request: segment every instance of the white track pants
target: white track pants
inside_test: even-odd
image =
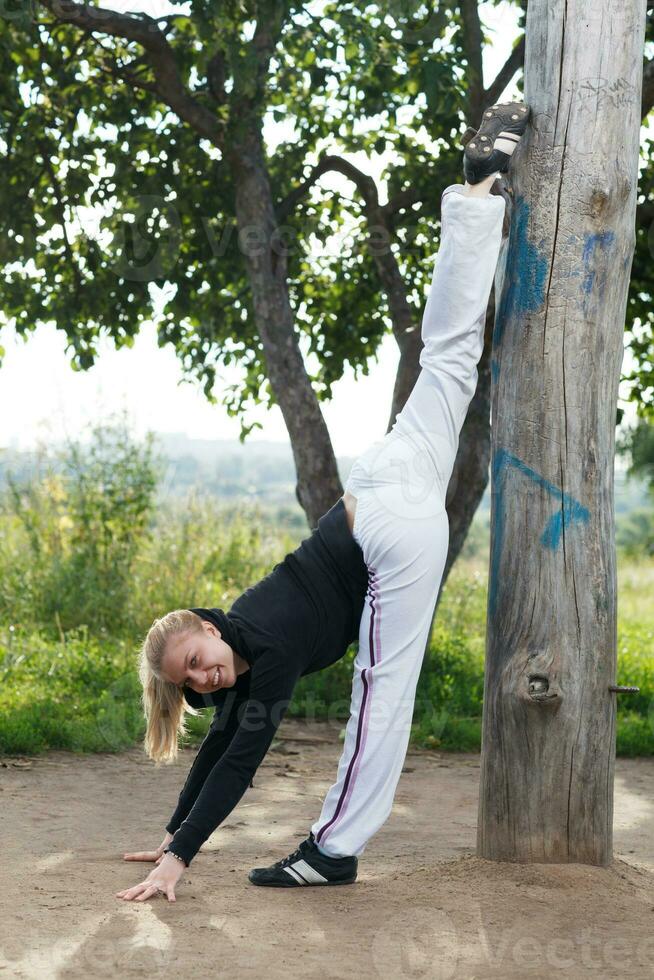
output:
[[[452,185],[444,191],[441,203],[441,240],[422,322],[421,371],[410,396],[390,432],[356,460],[345,488],[358,498],[353,533],[362,550],[369,574],[369,585],[360,626],[358,652],[354,665],[350,713],[336,780],[327,793],[319,819],[312,826],[317,845],[331,856],[359,855],[389,815],[408,747],[417,683],[448,550],[449,529],[445,498],[458,447],[459,434],[478,381],[477,366],[483,348],[485,316],[500,249],[505,202],[501,196],[474,198],[462,195],[463,185]]]

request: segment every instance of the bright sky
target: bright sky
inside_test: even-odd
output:
[[[116,351],[108,340],[100,344],[100,355],[95,366],[84,374],[72,371],[66,356],[64,336],[51,325],[40,325],[25,343],[16,337],[11,325],[0,326],[0,342],[7,351],[0,373],[0,447],[28,448],[41,438],[58,440],[62,435],[75,436],[89,423],[118,411],[126,411],[136,431],[185,432],[189,437],[225,439],[238,437],[239,424],[219,406],[210,406],[199,389],[181,379],[181,372],[173,349],[157,347],[155,325],[145,325],[132,348]],[[387,336],[368,377],[355,380],[351,371],[335,386],[333,400],[322,407],[338,455],[356,455],[385,433],[398,358],[397,346],[391,336]],[[509,53],[515,30],[515,13],[507,2],[495,7],[482,5],[483,22],[495,32],[493,44],[486,49],[484,69],[487,81],[492,79]],[[248,440],[289,441],[279,408],[266,412],[262,409],[249,414],[248,423],[257,420],[263,424]],[[163,14],[174,8],[161,0],[149,2],[114,2],[109,5],[122,11],[146,10],[152,14]],[[363,155],[351,159],[374,176],[383,168],[382,157],[372,163]],[[222,370],[221,377],[226,381],[234,381],[238,375]],[[503,95],[506,100],[517,93],[509,88]]]

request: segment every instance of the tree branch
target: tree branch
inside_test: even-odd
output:
[[[329,170],[338,172],[354,182],[364,200],[366,207],[379,207],[379,200],[377,188],[374,179],[367,175],[348,160],[337,155],[330,154],[323,157],[320,162],[323,167],[323,173]]]
[[[224,104],[226,100],[225,82],[226,80],[226,70],[224,54],[223,50],[218,50],[210,59],[207,66],[207,86],[210,93],[218,104]]]
[[[276,205],[275,210],[276,217],[279,224],[283,224],[286,219],[293,213],[298,203],[304,198],[311,188],[330,167],[326,162],[330,158],[325,156],[320,159],[317,165],[314,166],[307,178]]]
[[[101,33],[140,44],[145,49],[156,79],[155,92],[180,118],[203,136],[220,148],[222,141],[222,125],[211,112],[195,100],[182,81],[177,66],[174,52],[156,19],[146,14],[126,14],[69,0],[38,0],[59,22],[71,24],[90,34]]]
[[[510,55],[485,93],[485,104],[482,109],[487,105],[491,105],[498,101],[503,92],[510,82],[518,69],[524,65],[525,42],[524,33],[512,50]]]
[[[482,62],[482,30],[479,15],[478,0],[461,0],[460,7],[462,26],[463,51],[468,65],[466,76],[468,85],[468,114],[469,120],[477,121],[484,107],[483,69]]]
[[[353,180],[368,203],[374,203],[379,209],[385,223],[391,222],[394,216],[401,210],[407,208],[422,200],[422,193],[416,188],[407,188],[399,192],[384,205],[379,205],[377,191],[372,179],[346,160],[335,155],[326,155],[321,158],[304,181],[277,204],[275,212],[280,225],[292,214],[299,203],[324,173],[334,170]]]
[[[234,111],[241,117],[247,117],[253,108],[260,104],[262,91],[276,45],[280,37],[284,21],[285,3],[281,0],[260,0],[256,5],[256,26],[249,48],[250,57],[254,62],[254,70],[240,72],[240,78],[234,78],[233,103]]]
[[[129,71],[127,66],[123,67],[118,66],[114,60],[113,64],[99,62],[98,66],[101,71],[115,79],[122,81],[128,84],[132,87],[158,95],[158,90],[156,85],[140,78],[135,74]]]
[[[406,400],[416,378],[416,368],[421,340],[414,321],[415,313],[408,301],[406,284],[403,278],[395,255],[390,247],[393,231],[390,219],[391,211],[379,205],[379,196],[375,181],[348,160],[336,155],[324,155],[305,181],[282,202],[277,209],[278,221],[290,213],[297,202],[323,174],[329,171],[338,172],[354,182],[364,202],[364,212],[367,223],[370,249],[389,308],[393,333],[400,350],[400,364],[393,397],[393,408],[391,414],[391,423]],[[400,192],[395,201],[408,200],[407,192]]]

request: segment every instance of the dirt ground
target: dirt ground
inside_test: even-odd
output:
[[[1,859],[0,977],[38,978],[155,977],[379,978],[383,980],[441,980],[445,978],[654,977],[654,759],[617,760],[614,864],[610,867],[497,864],[474,857],[479,756],[409,752],[391,816],[360,857],[357,883],[337,888],[265,889],[249,884],[247,870],[282,858],[304,838],[334,777],[341,747],[333,727],[284,720],[278,745],[268,756],[236,810],[205,845],[178,886],[175,905],[162,898],[140,904],[121,902],[113,893],[143,879],[152,866],[125,863],[123,851],[157,847],[194,754],[187,750],[175,765],[156,770],[139,748],[120,755],[79,756],[59,751],[31,759],[24,769],[0,757]]]

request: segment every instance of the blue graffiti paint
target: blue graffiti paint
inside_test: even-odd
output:
[[[583,258],[584,263],[587,264],[596,248],[604,249],[612,245],[615,240],[615,234],[611,231],[606,231],[586,236],[584,243]]]
[[[528,232],[530,208],[522,196],[518,196],[515,202],[508,247],[506,268],[507,275],[496,317],[493,344],[501,343],[505,325],[510,318],[520,316],[537,310],[543,305],[548,264],[547,256],[528,238]]]
[[[492,549],[490,558],[491,574],[489,593],[489,608],[491,615],[495,615],[500,562],[504,541],[505,519],[505,474],[511,466],[543,488],[560,502],[561,506],[549,520],[540,538],[541,545],[555,551],[561,540],[563,530],[576,523],[587,524],[590,517],[590,511],[576,500],[534,470],[513,454],[501,448],[494,456],[492,470],[492,487],[496,502],[494,521]]]
[[[499,379],[500,369],[499,364],[496,358],[491,358],[491,375],[493,383],[497,383]]]
[[[605,231],[603,232],[585,236],[582,258],[585,271],[582,286],[583,290],[586,295],[590,295],[595,285],[596,270],[589,267],[597,248],[604,252],[611,247],[615,240],[615,234],[611,231]],[[605,280],[601,281],[599,291],[601,299],[603,295],[605,286]]]
[[[548,522],[540,540],[544,546],[553,550],[557,548],[561,538],[564,527],[568,527],[575,522],[587,523],[589,515],[588,510],[577,501],[560,492],[563,507],[553,515]]]

